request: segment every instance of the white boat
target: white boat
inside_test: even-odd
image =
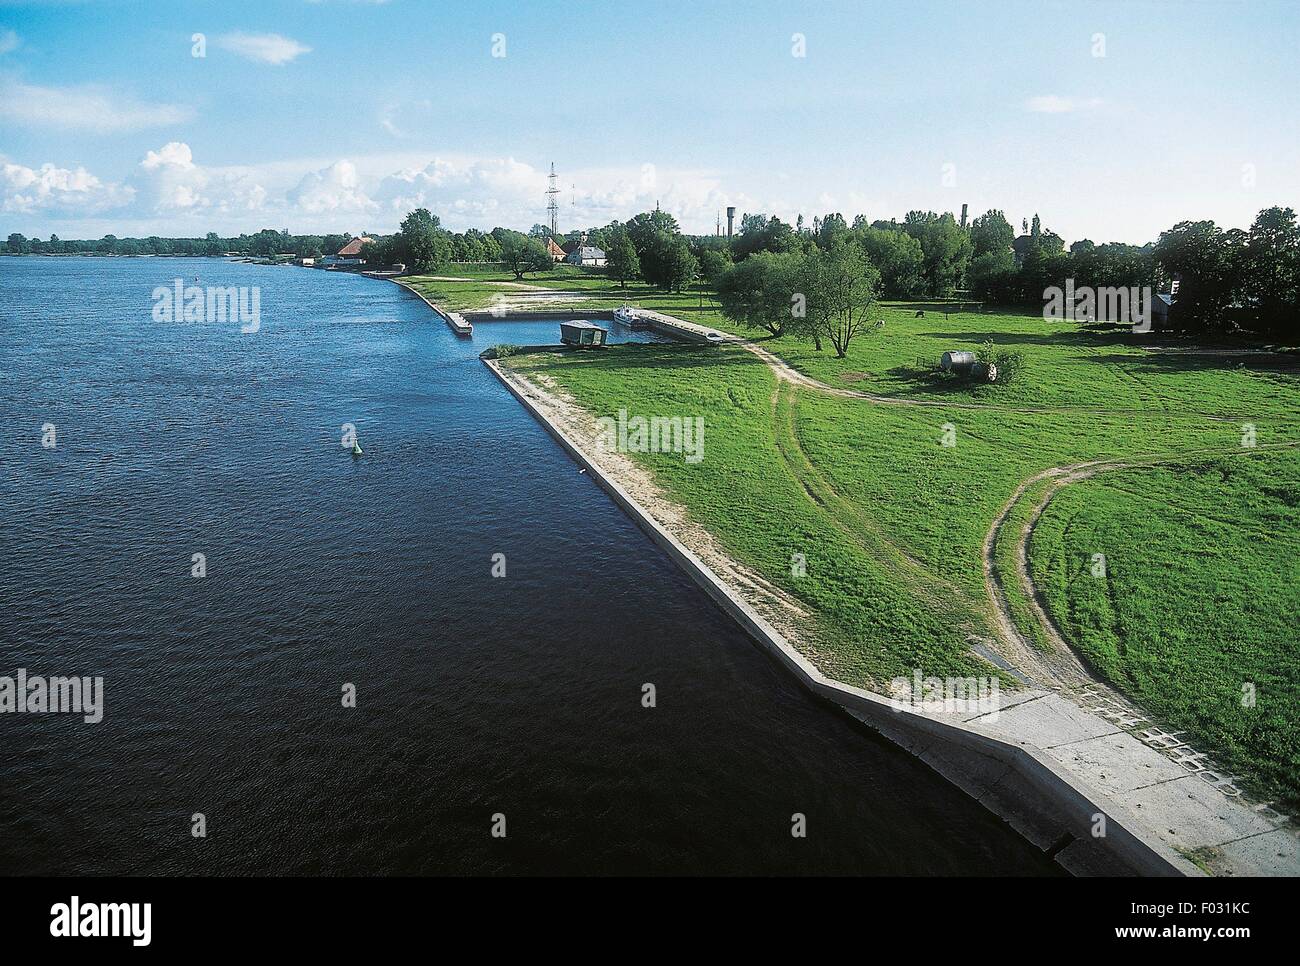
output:
[[[629,305],[623,305],[614,310],[613,316],[616,321],[630,328],[649,328],[649,321],[641,318],[637,315],[633,307]]]

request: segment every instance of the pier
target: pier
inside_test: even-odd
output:
[[[459,335],[472,336],[473,332],[472,324],[460,313],[447,311],[438,306],[409,284],[397,278],[389,278],[395,283],[416,295],[446,322],[453,332]]]

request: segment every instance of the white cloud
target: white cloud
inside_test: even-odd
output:
[[[99,133],[111,133],[180,123],[189,119],[192,113],[188,107],[140,102],[125,96],[114,96],[102,88],[95,86],[58,88],[25,84],[11,78],[0,78],[0,116],[19,123],[77,129]]]
[[[169,142],[157,151],[149,151],[141,162],[134,180],[140,208],[148,213],[194,214],[215,212],[225,214],[256,211],[262,208],[267,195],[265,189],[245,173],[237,169],[226,170],[203,167],[194,162],[192,151],[188,144],[181,142]]]
[[[51,217],[69,221],[79,214],[89,219],[111,201],[117,203],[111,222],[95,222],[94,230],[122,235],[253,231],[271,224],[299,232],[341,231],[364,227],[387,233],[395,230],[407,211],[423,206],[438,214],[448,229],[507,227],[523,229],[546,220],[547,166],[535,166],[514,158],[413,154],[369,155],[346,159],[287,159],[250,166],[209,166],[201,163],[187,143],[174,140],[146,153],[123,186],[106,185],[47,205]],[[624,166],[565,170],[560,181],[560,228],[565,231],[623,220],[658,205],[676,218],[684,231],[709,234],[727,205],[737,205],[738,213],[765,212],[792,222],[800,211],[809,217],[857,199],[821,197],[757,197],[723,187],[727,180],[722,173],[635,162]],[[12,209],[39,212],[30,200],[13,200]],[[84,172],[70,172],[65,177],[71,185],[77,175],[96,180]],[[31,196],[16,185],[7,189],[9,195]],[[64,225],[59,234],[89,229]],[[76,211],[78,197],[84,201],[84,211]]]
[[[277,66],[290,62],[301,55],[310,52],[311,48],[292,39],[276,34],[254,34],[238,32],[221,35],[215,40],[218,46],[248,59]]]
[[[0,56],[15,50],[21,42],[18,35],[13,29],[4,29],[0,31]]]
[[[345,159],[336,162],[324,169],[304,175],[296,187],[286,194],[289,202],[304,212],[315,214],[334,212],[364,212],[376,210],[378,206],[360,188],[360,181],[356,167],[353,163]]]
[[[1101,98],[1074,98],[1055,95],[1039,95],[1028,99],[1025,104],[1026,110],[1036,113],[1070,113],[1094,109],[1103,103]]]
[[[0,210],[10,213],[94,214],[122,206],[130,202],[134,192],[131,188],[116,184],[107,184],[80,167],[73,169],[63,168],[47,163],[36,169],[12,163],[4,163],[0,170]]]

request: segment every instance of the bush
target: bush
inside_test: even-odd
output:
[[[483,358],[492,359],[499,359],[508,357],[516,354],[521,350],[518,346],[511,344],[496,344],[483,352]]]
[[[1020,352],[997,346],[990,340],[984,343],[978,355],[979,360],[992,365],[996,367],[997,375],[995,384],[1000,385],[1012,384],[1025,371],[1024,355]]]

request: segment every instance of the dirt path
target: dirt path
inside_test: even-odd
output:
[[[1046,687],[1072,689],[1090,686],[1112,690],[1090,671],[1051,618],[1042,594],[1033,581],[1029,563],[1029,544],[1036,524],[1055,494],[1066,485],[1109,471],[1180,462],[1201,457],[1249,454],[1263,450],[1295,447],[1300,441],[1245,449],[1205,449],[1116,460],[1096,460],[1050,467],[1021,482],[985,534],[982,550],[984,583],[998,633],[996,654],[1030,681]],[[874,525],[867,526],[863,515],[821,476],[799,446],[793,424],[783,428],[778,403],[782,383],[843,398],[859,399],[879,405],[1002,411],[1026,414],[1046,412],[1097,412],[1121,415],[1125,410],[993,406],[977,403],[906,399],[828,385],[797,370],[764,347],[748,339],[730,335],[724,342],[742,347],[764,361],[778,379],[778,392],[773,395],[774,430],[781,456],[809,498],[827,510],[841,528],[853,533],[861,545],[863,531],[869,528],[877,556],[883,543],[895,556],[895,564],[901,564],[916,577],[929,573]],[[1033,645],[1018,628],[1007,597],[1007,575],[1000,573],[996,560],[998,539],[1012,512],[1032,487],[1051,479],[1017,538],[1015,578],[1049,647],[1045,650]],[[1228,418],[1214,414],[1189,413],[1220,421]],[[793,403],[789,403],[784,418],[793,420]]]
[[[1003,656],[1044,686],[1077,687],[1088,684],[1108,687],[1086,667],[1049,613],[1044,596],[1033,580],[1029,559],[1029,549],[1034,530],[1050,502],[1063,487],[1106,472],[1171,464],[1222,456],[1239,456],[1300,446],[1300,441],[1228,450],[1217,448],[1191,450],[1178,454],[1115,460],[1090,461],[1048,468],[1022,482],[1004,506],[985,536],[982,553],[986,589],[993,604],[1006,651]],[[1036,648],[1021,634],[1010,608],[1006,590],[1007,575],[1001,573],[996,561],[998,541],[1010,515],[1029,489],[1048,479],[1051,483],[1038,498],[1016,538],[1015,557],[1015,578],[1048,645],[1047,651]]]

